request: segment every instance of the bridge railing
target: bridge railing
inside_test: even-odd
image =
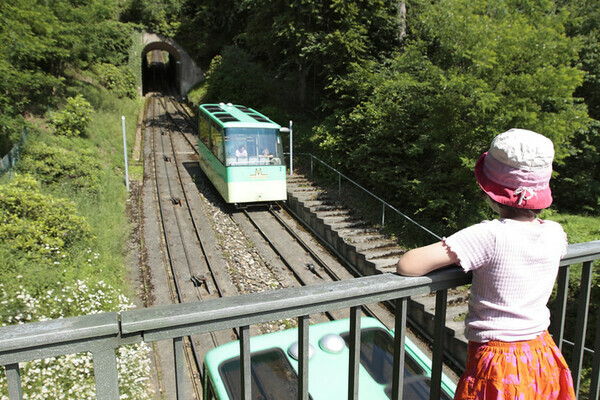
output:
[[[249,336],[249,325],[290,318],[298,318],[301,361],[308,366],[308,336],[302,333],[308,329],[308,315],[346,308],[350,310],[350,337],[360,337],[360,310],[362,305],[391,300],[395,303],[395,344],[393,384],[393,399],[402,399],[404,350],[408,296],[436,292],[435,327],[432,362],[431,399],[440,399],[447,295],[448,289],[468,283],[471,277],[455,266],[423,277],[409,278],[391,274],[378,275],[335,282],[204,301],[131,310],[118,313],[114,312],[9,326],[0,328],[0,365],[5,367],[10,400],[23,399],[19,363],[27,361],[83,352],[91,352],[93,359],[97,398],[103,400],[119,400],[118,378],[115,351],[120,346],[143,341],[149,343],[161,340],[171,340],[173,344],[177,399],[184,399],[184,361],[183,338],[192,335],[239,327],[242,371],[242,392],[245,399],[251,399]],[[556,309],[553,314],[554,328],[552,333],[559,346],[567,343],[564,337],[569,271],[571,264],[582,264],[578,313],[570,365],[575,379],[576,391],[580,386],[580,379],[584,356],[593,359],[589,399],[597,399],[599,394],[600,362],[600,315],[596,315],[596,335],[593,349],[586,349],[584,345],[590,301],[593,261],[600,259],[600,240],[568,246],[570,251],[562,262],[558,280]],[[349,399],[357,399],[358,389],[359,346],[352,341],[350,345]],[[306,369],[300,369],[298,375],[299,399],[308,399],[308,374]]]

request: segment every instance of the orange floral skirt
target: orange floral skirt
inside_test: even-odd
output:
[[[572,376],[563,356],[547,330],[535,339],[527,341],[513,342],[492,341],[485,343],[469,342],[467,367],[458,384],[454,400],[528,400],[546,399],[559,400],[575,400]]]

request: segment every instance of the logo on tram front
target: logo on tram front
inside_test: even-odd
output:
[[[263,174],[261,168],[256,168],[254,174],[250,174],[250,178],[255,179],[268,179],[269,175],[270,174]]]

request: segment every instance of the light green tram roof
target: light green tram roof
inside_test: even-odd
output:
[[[240,105],[234,105],[230,103],[220,103],[218,104],[204,104],[200,105],[200,112],[209,116],[212,121],[224,128],[242,128],[246,127],[251,128],[268,128],[279,129],[280,125],[274,122],[264,115],[253,109]]]
[[[346,398],[345,390],[340,390],[340,385],[347,385],[348,361],[349,349],[345,348],[338,354],[329,353],[321,348],[320,341],[326,334],[345,332],[349,331],[349,319],[344,319],[316,324],[310,326],[309,333],[309,342],[315,351],[309,362],[309,391],[314,399],[334,399],[338,397]],[[239,357],[240,352],[239,341],[235,341],[220,346],[209,351],[205,358],[205,364],[218,392],[225,393],[225,385],[218,371],[221,363],[235,357]],[[288,355],[289,346],[296,341],[298,336],[296,328],[251,337],[251,349],[253,353],[272,348],[279,348]],[[367,378],[368,372],[362,368],[359,374],[363,376],[360,380],[359,390],[365,398],[376,399],[388,399],[384,392],[384,387],[376,382],[371,378]],[[406,336],[405,341],[405,349],[409,356],[430,376],[431,372],[431,360]],[[380,328],[392,333],[379,321],[370,317],[361,317],[361,329]],[[442,387],[446,393],[455,393],[456,385],[444,374],[442,378]],[[297,370],[297,360],[289,359],[293,367]]]

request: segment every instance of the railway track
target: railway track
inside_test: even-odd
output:
[[[331,254],[278,204],[269,207],[238,210],[224,203],[198,166],[194,117],[180,104],[168,97],[149,97],[146,118],[146,140],[151,140],[153,177],[157,213],[160,219],[163,262],[171,302],[200,301],[212,298],[352,278],[353,274]],[[199,335],[184,339],[189,378],[195,399],[202,399],[202,361],[206,352],[217,346],[238,338],[236,331]],[[389,327],[393,326],[393,315],[382,305],[371,305],[363,308],[364,314],[376,317]],[[251,334],[265,333],[296,325],[292,320],[251,327]],[[311,323],[349,317],[346,309],[320,315],[310,315]],[[161,393],[166,394],[170,384],[161,383]]]

